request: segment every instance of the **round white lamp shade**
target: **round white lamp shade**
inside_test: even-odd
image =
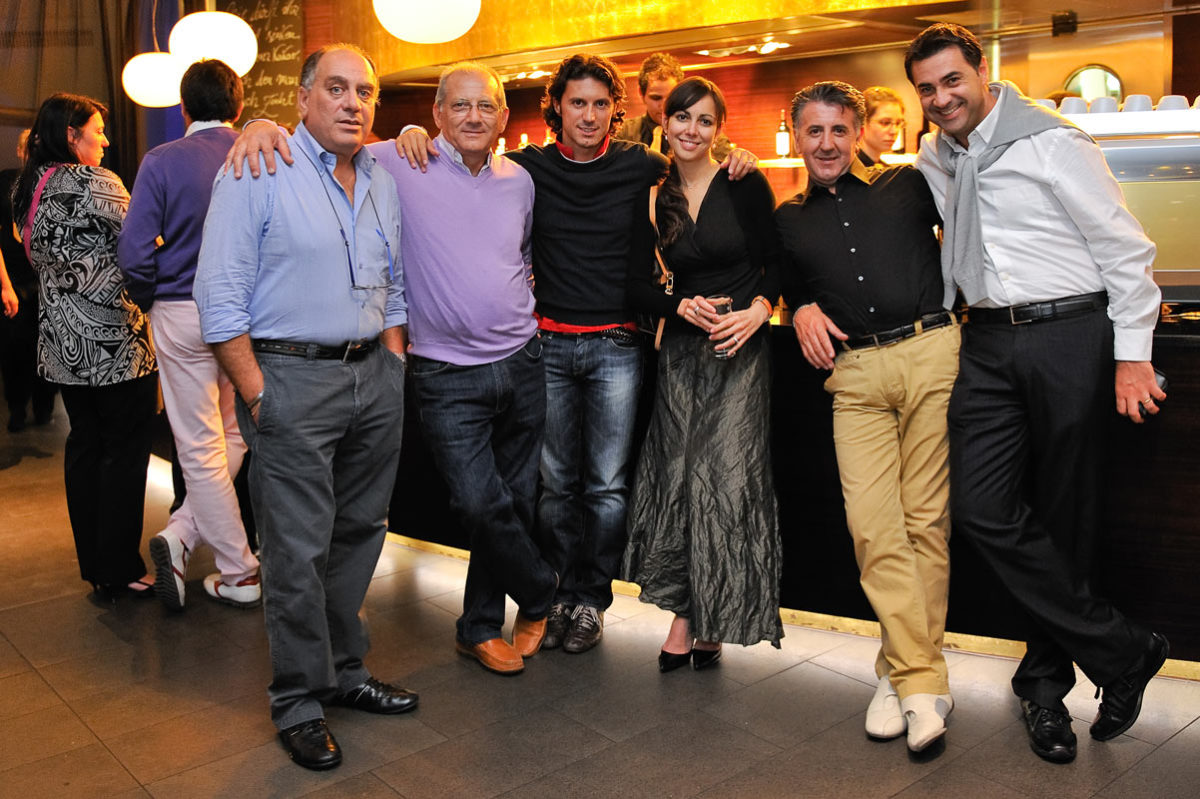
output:
[[[373,4],[375,13],[380,23],[391,35],[408,42],[427,44],[442,43],[457,39],[472,28],[480,12],[481,0],[444,0],[431,4],[418,0],[374,0]]]
[[[136,55],[127,62],[122,73],[122,84],[127,95],[137,104],[146,107],[169,107],[181,103],[180,84],[183,73],[189,64],[171,53],[149,52]]]
[[[252,28],[241,18],[233,14],[224,12],[196,12],[185,16],[176,23],[169,36],[169,50],[188,65],[202,59],[219,59],[228,65],[240,76],[244,76],[257,61],[258,49],[257,38]]]

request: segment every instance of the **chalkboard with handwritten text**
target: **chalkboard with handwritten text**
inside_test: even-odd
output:
[[[258,57],[256,63],[243,78],[245,107],[241,121],[257,118],[270,119],[290,127],[297,123],[296,92],[304,56],[304,14],[301,0],[218,0],[217,9],[237,15],[247,22],[258,38]]]

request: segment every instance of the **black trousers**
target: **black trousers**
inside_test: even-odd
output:
[[[1022,325],[964,325],[958,378],[949,405],[951,511],[955,532],[968,537],[1029,617],[1027,652],[1011,682],[1017,696],[1065,712],[1062,700],[1075,683],[1073,660],[1096,685],[1109,684],[1137,659],[1147,635],[1094,593],[1090,584],[1093,544],[1099,523],[1103,428],[1108,414],[1114,413],[1113,327],[1103,309],[1080,316]]]
[[[10,417],[22,422],[26,417],[26,409],[32,399],[32,411],[37,420],[47,420],[53,411],[57,387],[37,375],[38,305],[37,286],[15,285],[19,300],[18,314],[9,320],[0,316],[0,372],[4,385],[4,394]]]
[[[139,579],[147,573],[139,551],[143,524],[146,479],[157,403],[157,374],[102,387],[61,385],[62,398],[71,424],[65,447],[64,464],[67,503],[82,579],[97,584],[121,585]]]

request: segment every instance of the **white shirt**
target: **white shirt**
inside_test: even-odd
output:
[[[1156,248],[1126,206],[1120,189],[1099,148],[1081,131],[1071,128],[1057,128],[1016,141],[996,162],[977,176],[984,254],[984,296],[965,298],[974,307],[1003,307],[1107,290],[1109,298],[1108,314],[1114,325],[1115,360],[1150,361],[1153,332],[1162,296],[1151,274]],[[926,178],[944,219],[946,193],[952,179],[938,161],[936,135],[941,135],[959,152],[971,158],[984,150],[997,125],[997,104],[968,137],[969,150],[961,147],[951,136],[929,133],[922,139],[917,165]]]

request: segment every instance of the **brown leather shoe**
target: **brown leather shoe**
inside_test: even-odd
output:
[[[513,647],[521,657],[531,657],[539,651],[547,631],[547,618],[536,621],[529,620],[518,612],[513,629]]]
[[[456,640],[455,647],[458,653],[475,659],[485,668],[496,673],[508,675],[520,673],[524,667],[522,658],[512,646],[501,638],[493,638],[478,644],[472,645]]]

